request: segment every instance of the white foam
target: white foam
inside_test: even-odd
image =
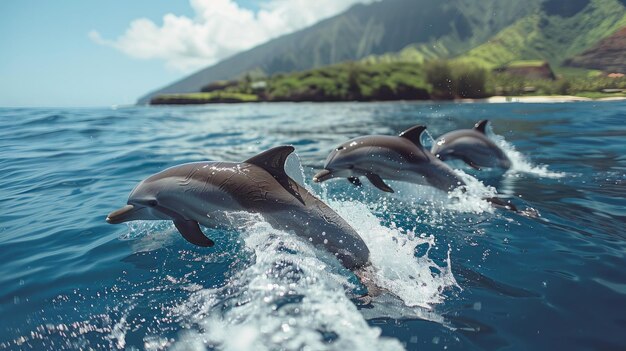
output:
[[[494,208],[486,199],[497,196],[497,192],[495,188],[484,184],[477,179],[463,172],[462,170],[454,169],[454,171],[463,181],[466,185],[457,188],[448,193],[441,191],[430,186],[420,185],[404,182],[389,182],[396,193],[389,196],[398,200],[411,204],[415,207],[419,204],[420,212],[426,211],[432,220],[421,223],[432,224],[442,222],[444,218],[452,216],[459,213],[494,213]],[[380,201],[380,191],[375,189],[372,199],[376,207],[382,205],[383,209],[386,213],[385,203]]]
[[[346,286],[351,286],[343,268],[319,259],[323,252],[298,239],[294,235],[275,230],[262,221],[251,224],[243,234],[246,247],[255,254],[255,263],[234,275],[223,288],[198,290],[175,311],[194,331],[181,335],[175,346],[184,349],[204,346],[199,341],[222,350],[272,350],[276,349],[297,350],[304,348],[314,350],[334,350],[347,349],[370,350],[401,350],[403,346],[398,341],[380,336],[380,329],[369,325],[345,293]]]
[[[490,213],[494,213],[494,206],[486,200],[497,196],[497,191],[494,187],[486,185],[479,180],[467,174],[461,170],[455,169],[455,173],[464,181],[466,185],[455,189],[448,194],[448,196],[451,200],[448,206],[449,209],[464,213],[481,213],[485,212]]]
[[[126,334],[130,327],[129,326],[127,320],[127,314],[124,314],[120,319],[113,327],[110,333],[106,338],[110,341],[112,345],[114,345],[119,349],[124,349],[126,344],[126,339],[125,341]]]
[[[408,306],[418,306],[426,308],[430,308],[439,303],[443,302],[443,290],[457,285],[451,271],[451,264],[448,256],[445,267],[439,267],[428,255],[429,251],[435,244],[435,238],[426,234],[419,236],[411,231],[407,231],[397,228],[389,228],[381,225],[379,220],[371,213],[366,205],[359,202],[337,201],[328,201],[329,205],[333,208],[356,229],[370,249],[370,259],[376,271],[375,279],[379,286],[387,289],[402,300]],[[421,245],[427,245],[426,255],[419,257],[415,257],[416,248]],[[440,273],[433,273],[430,268],[434,268]]]
[[[298,183],[302,185],[306,185],[305,176],[304,169],[303,169],[301,161],[298,155],[294,152],[295,153],[290,154],[287,159],[285,163],[285,170],[288,175]]]
[[[490,132],[490,137],[505,153],[512,163],[511,167],[506,174],[508,176],[514,176],[519,173],[524,173],[544,178],[563,178],[567,173],[550,171],[547,165],[535,165],[524,155],[518,151],[516,149],[512,144],[507,142],[504,137]]]

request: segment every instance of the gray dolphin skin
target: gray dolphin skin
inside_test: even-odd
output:
[[[461,160],[473,168],[479,170],[482,168],[500,168],[505,170],[511,167],[511,161],[501,149],[490,139],[486,135],[486,127],[489,122],[488,120],[482,120],[475,124],[474,129],[465,129],[448,132],[437,139],[431,149],[431,153],[435,155],[443,161],[453,159],[457,159]]]
[[[384,192],[393,192],[392,188],[383,181],[383,179],[396,180],[432,186],[446,192],[465,184],[454,172],[451,168],[438,159],[422,146],[420,137],[426,127],[421,125],[417,125],[405,131],[398,136],[377,135],[365,136],[349,140],[333,150],[328,156],[323,170],[316,174],[313,179],[316,182],[322,182],[332,178],[346,178],[355,185],[362,185],[358,177],[365,177],[375,186]]]
[[[198,225],[211,228],[223,227],[225,222],[224,213],[232,211],[245,211],[259,214],[275,228],[294,232],[317,246],[321,246],[337,257],[343,266],[354,271],[369,264],[369,249],[355,230],[334,211],[287,175],[284,169],[285,160],[295,149],[290,146],[278,146],[240,163],[226,162],[206,162],[190,163],[172,167],[153,175],[139,183],[131,193],[126,206],[110,213],[106,219],[108,223],[114,224],[136,220],[172,220],[178,230],[186,240],[193,244],[204,247],[214,246],[214,242],[205,236]]]

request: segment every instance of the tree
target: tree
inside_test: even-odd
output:
[[[487,74],[486,70],[480,67],[462,64],[454,68],[454,77],[453,79],[456,96],[464,98],[481,98],[486,96],[486,86]]]
[[[431,61],[425,65],[426,80],[432,87],[432,97],[438,99],[453,99],[454,97],[453,81],[452,72],[449,64],[445,61]]]
[[[354,100],[360,100],[362,97],[359,74],[360,76],[360,70],[354,63],[350,62],[348,65],[348,85],[347,94],[349,99]]]

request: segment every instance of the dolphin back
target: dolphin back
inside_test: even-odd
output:
[[[443,135],[436,140],[431,150],[432,153],[442,160],[459,159],[475,169],[495,167],[505,169],[510,168],[511,162],[504,152],[490,139],[486,135],[480,131],[475,129],[467,129],[449,132]]]
[[[284,169],[284,165],[288,155],[295,150],[290,146],[281,146],[269,150],[246,161],[245,164],[252,165],[247,171],[254,173],[254,178],[259,181],[256,188],[243,193],[257,193],[253,198],[246,201],[248,207],[258,212],[274,226],[284,230],[294,230],[295,234],[310,241],[316,246],[322,246],[337,257],[346,268],[353,269],[369,263],[369,251],[366,245],[359,235],[346,221],[327,205],[287,175]]]

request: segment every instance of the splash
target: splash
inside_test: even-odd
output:
[[[131,221],[124,223],[128,226],[128,231],[119,237],[122,240],[127,240],[132,241],[133,252],[146,252],[171,245],[175,237],[177,231],[171,221]],[[161,235],[150,235],[155,232]]]
[[[174,311],[185,321],[184,327],[193,330],[181,336],[174,348],[187,349],[198,345],[202,350],[203,344],[223,350],[243,350],[250,349],[267,350],[276,349],[295,350],[304,348],[317,349],[402,350],[399,341],[383,337],[379,328],[369,326],[345,292],[346,287],[352,286],[343,268],[323,253],[291,234],[276,230],[263,221],[250,224],[243,236],[247,249],[255,255],[255,263],[237,273],[224,287],[213,289],[203,289],[196,292]]]
[[[468,213],[477,214],[494,212],[494,208],[486,199],[497,196],[498,192],[494,187],[486,185],[477,179],[458,169],[453,170],[466,184],[447,193],[429,186],[397,181],[388,181],[396,193],[391,194],[381,194],[380,190],[368,186],[360,193],[362,201],[381,213],[394,213],[398,211],[396,204],[400,204],[413,208],[412,215],[420,217],[420,213],[425,213],[430,220],[422,223],[431,224],[443,223],[449,218],[462,213]],[[322,184],[323,189],[326,184]]]
[[[560,172],[556,172],[549,170],[547,165],[535,165],[524,155],[518,151],[516,149],[512,144],[506,141],[504,137],[490,132],[490,137],[505,153],[511,161],[512,165],[505,175],[510,176],[515,176],[520,173],[528,174],[544,178],[551,178],[558,179],[566,176],[566,173]]]
[[[267,349],[279,349],[294,350],[303,348],[333,350],[348,349],[371,350],[399,350],[404,348],[398,341],[381,336],[381,329],[367,325],[367,321],[347,295],[359,287],[353,274],[341,266],[331,254],[315,247],[293,234],[275,229],[252,214],[245,220],[245,214],[239,213],[238,220],[246,249],[254,258],[254,262],[238,272],[222,287],[198,290],[175,310],[189,331],[175,343],[174,349],[213,347],[224,350]],[[423,318],[443,322],[443,318],[429,310],[444,301],[444,290],[458,286],[452,274],[449,254],[443,266],[436,264],[429,256],[430,250],[435,244],[435,237],[382,225],[366,204],[356,201],[337,201],[323,197],[362,237],[370,249],[376,284],[390,292],[396,300],[386,297],[384,308],[376,310],[380,313],[391,313],[390,305],[394,308],[395,317]],[[301,176],[297,179],[305,180],[300,163],[293,162],[287,172]],[[426,245],[426,254],[416,256],[417,247]],[[382,317],[370,311],[368,318]]]
[[[428,255],[435,244],[435,238],[424,233],[418,235],[410,230],[406,231],[400,228],[390,228],[383,226],[375,215],[371,213],[366,205],[360,202],[338,201],[329,201],[329,205],[339,213],[359,233],[370,249],[370,259],[375,269],[375,279],[378,285],[388,290],[399,298],[408,306],[417,306],[429,309],[444,301],[443,291],[448,288],[458,286],[452,274],[450,259],[448,255],[444,267],[438,266]],[[422,245],[427,245],[426,253],[418,258],[415,254],[417,247]]]
[[[328,253],[315,248],[292,234],[274,229],[270,225],[255,218],[246,224],[242,234],[246,248],[255,258],[254,263],[239,272],[223,287],[197,291],[174,311],[184,322],[183,326],[191,331],[181,336],[173,349],[209,346],[224,350],[267,349],[280,349],[293,350],[303,348],[337,350],[349,348],[363,350],[399,350],[403,347],[395,340],[383,337],[379,328],[371,326],[346,294],[346,290],[354,289],[353,276],[347,271]],[[443,321],[435,314],[405,306],[417,306],[429,309],[444,301],[443,290],[457,285],[452,273],[449,256],[444,267],[438,266],[427,255],[435,241],[433,237],[382,226],[364,204],[351,202],[330,202],[332,206],[352,224],[371,248],[371,261],[375,268],[377,283],[402,300],[405,308],[400,315]],[[416,246],[426,244],[429,248],[423,256],[415,257]]]
[[[464,181],[466,185],[455,189],[448,194],[448,198],[451,200],[448,206],[449,209],[459,212],[466,213],[494,213],[494,206],[484,199],[487,199],[495,197],[499,194],[494,187],[485,185],[484,183],[459,169],[454,169],[455,173]]]

